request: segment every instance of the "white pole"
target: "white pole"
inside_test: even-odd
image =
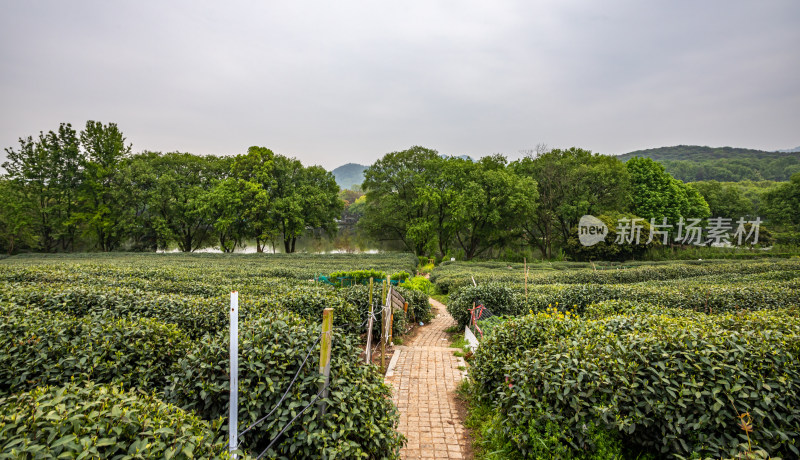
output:
[[[231,298],[230,323],[230,400],[229,423],[229,449],[231,453],[238,448],[238,347],[238,291],[231,291]],[[235,454],[231,456],[235,459],[238,457]]]

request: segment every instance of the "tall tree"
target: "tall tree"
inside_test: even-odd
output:
[[[225,160],[211,156],[203,157],[186,153],[175,152],[156,157],[153,162],[153,170],[155,175],[152,192],[149,199],[150,211],[153,215],[153,224],[159,239],[165,242],[175,242],[182,252],[192,252],[213,241],[214,235],[213,222],[209,218],[203,207],[204,194],[215,185],[223,167]]]
[[[436,244],[434,227],[431,223],[430,214],[430,203],[421,198],[420,192],[428,181],[433,166],[441,159],[436,151],[422,147],[414,146],[407,150],[389,153],[365,170],[362,188],[366,193],[367,201],[365,212],[358,225],[376,240],[401,240],[407,249],[421,255],[433,249]]]
[[[118,247],[123,237],[123,220],[121,216],[121,208],[118,201],[118,184],[114,182],[116,170],[121,160],[131,153],[131,145],[125,145],[125,138],[115,123],[105,124],[89,120],[80,134],[80,141],[85,153],[83,164],[83,179],[82,184],[83,194],[81,219],[86,225],[89,233],[93,235],[99,248],[103,251],[111,251]]]
[[[538,204],[534,217],[522,223],[523,234],[528,242],[538,247],[544,257],[552,257],[554,245],[565,244],[569,237],[571,229],[577,224],[580,217],[586,214],[598,215],[606,211],[619,211],[628,207],[629,193],[629,178],[625,165],[616,158],[573,147],[567,150],[537,151],[512,164],[510,168],[518,174],[536,180],[539,195]]]
[[[21,247],[36,247],[36,236],[33,231],[34,215],[30,212],[33,208],[25,191],[20,182],[0,177],[0,243],[9,255]]]
[[[779,185],[769,190],[764,197],[766,214],[774,223],[792,226],[794,231],[800,231],[800,173],[797,173],[790,177],[790,181]]]
[[[534,217],[538,196],[536,182],[528,177],[518,176],[506,166],[506,159],[499,155],[482,158],[479,162],[470,165],[466,180],[458,188],[458,193],[452,205],[452,217],[456,240],[469,260],[493,247],[501,247],[519,234],[519,229],[523,223]]]
[[[319,166],[313,165],[304,169],[301,187],[303,215],[306,227],[325,231],[330,236],[334,236],[337,231],[337,220],[341,215],[344,208],[344,202],[339,196],[340,189],[332,173]],[[291,240],[291,252],[295,251],[296,237]]]
[[[78,226],[76,217],[78,194],[81,184],[81,162],[82,154],[77,133],[69,123],[61,123],[57,132],[51,131],[41,138],[42,145],[56,166],[51,184],[56,199],[54,205],[57,224],[55,232],[60,243],[61,250],[73,250]]]
[[[246,155],[238,155],[233,160],[231,168],[231,177],[255,185],[255,189],[240,183],[236,186],[255,194],[248,202],[244,203],[248,205],[246,210],[240,209],[233,212],[247,213],[248,225],[242,230],[247,232],[247,236],[255,239],[257,252],[263,252],[267,241],[273,239],[277,234],[277,225],[273,220],[272,206],[269,195],[276,185],[275,155],[269,148],[254,146],[250,146]]]
[[[649,158],[635,157],[627,161],[626,166],[630,176],[631,185],[632,211],[635,215],[647,219],[655,218],[658,222],[665,217],[675,223],[680,217],[691,218],[704,218],[710,215],[708,205],[697,190],[675,179],[667,173],[662,165]]]
[[[19,149],[6,148],[7,161],[2,164],[8,173],[9,178],[15,180],[29,199],[34,217],[33,230],[38,240],[36,245],[45,252],[51,252],[57,248],[59,231],[61,225],[59,208],[60,192],[56,185],[58,174],[59,165],[51,150],[45,147],[44,134],[40,133],[39,137],[36,141],[30,136],[26,138],[19,138]]]

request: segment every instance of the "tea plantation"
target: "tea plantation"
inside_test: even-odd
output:
[[[681,263],[599,269],[590,265],[543,267],[535,265],[526,278],[522,264],[488,263],[447,263],[436,269],[431,276],[441,291],[449,293],[448,309],[461,326],[468,324],[473,304],[483,304],[496,316],[477,323],[484,333],[480,346],[469,359],[468,382],[464,389],[471,405],[468,423],[477,436],[476,449],[480,458],[771,458],[800,458],[800,259]]]
[[[74,255],[21,255],[0,262],[0,458],[218,458],[228,456],[229,358],[228,309],[231,290],[239,291],[239,430],[274,410],[270,417],[240,438],[241,455],[254,457],[263,452],[266,458],[397,458],[405,438],[396,431],[398,415],[379,370],[360,359],[369,293],[361,286],[340,289],[313,281],[313,277],[339,271],[372,270],[388,273],[415,272],[416,258],[408,255],[287,255],[78,254]],[[301,412],[317,396],[322,378],[318,371],[320,325],[323,308],[334,308],[334,330],[329,395],[323,399],[324,415],[316,404]],[[430,317],[426,296],[407,292],[410,316]],[[407,323],[396,315],[395,326]]]

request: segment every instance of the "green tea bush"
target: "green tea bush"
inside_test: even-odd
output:
[[[381,281],[386,279],[386,272],[377,270],[354,270],[352,271],[339,271],[333,272],[328,275],[329,280],[333,283],[338,283],[340,278],[345,278],[344,285],[347,286],[347,283],[354,284],[361,284],[369,281],[370,278],[373,278],[375,282],[380,283]]]
[[[230,301],[230,294],[211,297],[203,297],[191,295],[159,294],[136,289],[118,288],[103,288],[91,286],[72,286],[57,284],[6,283],[0,285],[0,299],[49,311],[66,312],[77,316],[110,315],[117,317],[134,317],[151,318],[177,325],[193,339],[197,339],[208,333],[213,333],[228,326],[228,308]],[[307,319],[320,319],[324,308],[334,308],[334,321],[336,325],[358,323],[360,315],[356,308],[333,290],[315,286],[297,286],[287,285],[267,295],[240,295],[240,313],[243,319],[255,319],[269,309],[280,309],[294,312]]]
[[[192,414],[158,400],[154,396],[134,391],[126,391],[118,385],[101,385],[88,382],[80,384],[71,384],[61,387],[38,387],[28,392],[19,393],[0,399],[0,459],[37,458],[170,458],[181,459],[228,458],[227,439],[218,431],[224,420],[219,420],[209,423]]]
[[[518,307],[516,311],[521,312],[529,310],[540,311],[557,302],[563,306],[569,306],[582,312],[584,308],[592,303],[605,300],[624,300],[649,303],[665,307],[680,308],[713,312],[725,312],[743,310],[778,309],[800,304],[800,290],[792,288],[782,282],[767,283],[756,281],[750,283],[706,284],[700,282],[684,281],[666,285],[649,283],[589,285],[590,284],[548,285],[529,287],[527,302],[522,295],[522,301],[527,307]],[[517,297],[520,298],[520,293],[516,291]]]
[[[527,315],[509,319],[493,328],[490,334],[485,334],[471,361],[469,375],[475,386],[479,390],[478,399],[485,401],[492,401],[506,376],[505,366],[521,358],[527,350],[536,348],[550,341],[557,341],[570,336],[583,323],[572,315],[562,314],[556,311],[551,310],[531,315]]]
[[[473,307],[473,303],[481,303],[495,315],[507,315],[516,316],[529,312],[523,299],[511,289],[499,283],[489,283],[476,286],[470,286],[460,289],[450,296],[450,302],[447,309],[461,328],[466,326],[470,319],[470,311]]]
[[[353,323],[359,325],[365,322],[368,318],[370,309],[369,304],[369,286],[357,285],[343,288],[339,291],[345,301],[355,306],[355,309],[362,315],[358,321]],[[408,324],[408,320],[404,312],[399,309],[394,309],[394,319],[392,327],[392,332],[393,336],[402,336],[407,332]],[[381,290],[378,286],[373,293],[373,301],[378,303],[374,308],[375,319],[373,322],[373,337],[379,337],[382,328],[381,321]],[[366,324],[358,330],[359,332],[368,330]],[[410,305],[409,310],[412,310]]]
[[[661,315],[617,316],[569,325],[571,332],[562,339],[547,339],[504,367],[507,380],[499,384],[492,395],[502,416],[501,429],[514,440],[519,451],[524,455],[537,449],[536,441],[518,427],[541,427],[551,422],[565,429],[562,440],[578,452],[592,451],[595,441],[585,428],[595,426],[619,434],[625,442],[651,451],[662,457],[693,456],[730,457],[738,455],[740,443],[748,441],[745,433],[737,427],[739,414],[749,413],[753,419],[750,437],[754,445],[774,455],[795,458],[799,455],[800,399],[800,324],[795,311],[761,311],[756,312],[701,315],[691,318]]]
[[[397,458],[404,438],[395,431],[399,414],[391,401],[389,389],[374,366],[361,365],[359,357],[361,349],[352,335],[344,335],[334,332],[329,397],[323,400],[326,410],[323,416],[315,403],[284,433],[270,454],[298,458]],[[302,363],[308,349],[320,334],[319,326],[312,325],[294,315],[273,310],[257,320],[241,324],[239,342],[240,422],[243,427],[266,414],[275,407]],[[169,395],[169,400],[210,420],[227,416],[229,389],[227,370],[229,365],[228,334],[224,331],[198,343],[195,348],[181,359]],[[322,380],[318,370],[319,345],[317,345],[284,402],[268,420],[243,437],[242,446],[253,453],[259,453],[298,412],[312,400],[319,390]]]
[[[405,284],[404,285],[396,288],[398,292],[409,304],[408,314],[413,321],[428,323],[432,318],[432,312],[428,295]]]
[[[419,291],[429,296],[434,293],[434,285],[426,278],[422,276],[416,276],[403,283],[403,287]]]
[[[177,361],[192,348],[187,336],[173,325],[147,318],[129,319],[93,317],[77,318],[66,314],[10,304],[3,304],[0,319],[0,394],[27,389],[39,385],[57,385],[74,380],[91,380],[100,383],[118,383],[162,392],[166,386],[170,377],[177,369]]]
[[[783,272],[783,278],[800,278],[800,260],[796,259],[772,261],[702,261],[662,264],[652,264],[629,268],[619,266],[609,269],[595,270],[588,264],[570,264],[573,270],[542,269],[541,264],[529,264],[528,287],[546,284],[624,284],[651,281],[663,281],[687,279],[709,276],[735,275],[739,276]],[[441,292],[449,293],[472,284],[472,277],[479,283],[497,282],[505,284],[517,290],[523,289],[525,278],[523,265],[493,262],[481,263],[458,263],[440,266],[432,273],[430,278]]]

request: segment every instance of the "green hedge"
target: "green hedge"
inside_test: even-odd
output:
[[[677,263],[646,265],[630,268],[625,267],[597,270],[586,268],[571,270],[540,270],[538,265],[529,265],[528,287],[545,284],[622,284],[652,281],[665,281],[717,275],[746,275],[776,272],[793,272],[793,277],[800,277],[800,259],[796,259],[768,261],[706,261],[690,263]],[[464,263],[441,267],[434,271],[431,277],[441,292],[451,293],[459,289],[472,285],[472,277],[478,283],[499,282],[517,290],[524,289],[524,271],[521,264],[468,264]]]
[[[404,286],[400,286],[395,288],[409,304],[409,315],[412,321],[427,323],[432,319],[432,312],[429,300],[429,296],[425,293],[416,289]]]
[[[335,333],[333,337],[330,395],[325,401],[326,413],[321,416],[316,403],[292,425],[280,439],[272,454],[298,458],[397,458],[404,438],[395,431],[399,414],[391,401],[389,389],[374,366],[364,366],[359,358],[361,351],[354,336]],[[320,334],[319,327],[287,313],[272,310],[257,320],[241,324],[239,344],[240,422],[243,427],[266,414],[277,404],[303,360],[307,350]],[[228,373],[229,359],[227,330],[197,343],[196,348],[182,358],[169,393],[169,400],[208,419],[227,417],[229,389]],[[244,436],[241,446],[253,453],[259,453],[266,445],[318,392],[321,379],[318,369],[319,349],[317,344],[287,398],[268,421]]]
[[[66,314],[10,304],[3,304],[0,319],[0,394],[24,390],[39,385],[57,385],[76,380],[80,381],[91,380],[100,383],[114,382],[161,392],[166,386],[170,377],[177,369],[177,361],[192,348],[187,336],[174,326],[153,319],[79,318]]]
[[[528,311],[523,297],[521,297],[511,289],[500,283],[488,283],[475,286],[469,286],[461,289],[450,295],[450,299],[447,309],[461,328],[466,326],[469,322],[471,316],[470,311],[475,303],[481,303],[495,315],[506,315],[515,316],[524,314]]]
[[[42,387],[0,399],[0,459],[47,458],[169,458],[180,459],[227,458],[227,440],[219,430],[222,420],[218,420],[211,424],[187,412],[158,400],[154,396],[132,391],[126,391],[118,386],[98,385],[90,382],[83,384],[69,384],[63,387]]]
[[[646,449],[662,457],[689,456],[734,457],[747,437],[737,426],[739,414],[747,412],[752,416],[754,431],[749,435],[754,445],[772,454],[795,459],[800,453],[800,344],[800,322],[795,311],[761,311],[732,314],[673,317],[659,314],[609,317],[596,321],[564,320],[569,333],[547,337],[503,367],[508,380],[500,383],[490,395],[496,402],[502,421],[499,427],[523,455],[538,450],[536,434],[552,423],[562,428],[562,442],[577,452],[592,451],[595,439],[590,432],[595,426],[615,434],[627,444]],[[540,313],[526,323],[522,319],[507,324],[524,324],[528,335],[537,336],[540,328],[551,331],[553,318]],[[492,350],[481,345],[475,361],[490,368],[498,366],[480,356]],[[514,352],[508,344],[504,350]]]
[[[678,308],[715,312],[723,312],[743,310],[777,309],[800,305],[800,291],[790,282],[771,282],[753,281],[748,283],[708,284],[700,282],[684,281],[683,282],[661,283],[586,285],[575,284],[565,285],[552,285],[529,287],[528,296],[525,306],[517,307],[518,314],[528,310],[540,311],[558,302],[560,306],[574,308],[580,312],[591,303],[606,300],[625,300],[649,303],[665,307]],[[517,291],[517,296],[525,297]]]
[[[347,302],[355,306],[360,313],[361,317],[360,321],[353,323],[359,325],[363,323],[367,320],[370,310],[369,301],[369,286],[357,285],[342,288],[339,292]],[[408,321],[403,311],[395,308],[392,332],[393,336],[400,336],[406,333],[408,325]],[[376,286],[373,301],[378,302],[378,306],[374,310],[374,314],[376,318],[373,322],[373,337],[379,337],[381,329],[380,304],[381,291],[380,286]],[[359,329],[359,333],[367,330],[366,324]]]
[[[203,297],[191,295],[163,294],[124,288],[104,288],[92,286],[71,286],[60,284],[0,283],[0,299],[49,311],[64,312],[79,316],[96,315],[130,316],[152,318],[175,324],[195,340],[207,333],[212,333],[228,327],[227,313],[230,302],[230,294],[213,297]],[[361,315],[356,308],[333,290],[315,287],[287,285],[269,295],[240,294],[240,316],[244,319],[255,319],[270,309],[281,309],[294,312],[307,319],[320,320],[324,308],[335,308],[334,321],[336,325],[358,323]]]

